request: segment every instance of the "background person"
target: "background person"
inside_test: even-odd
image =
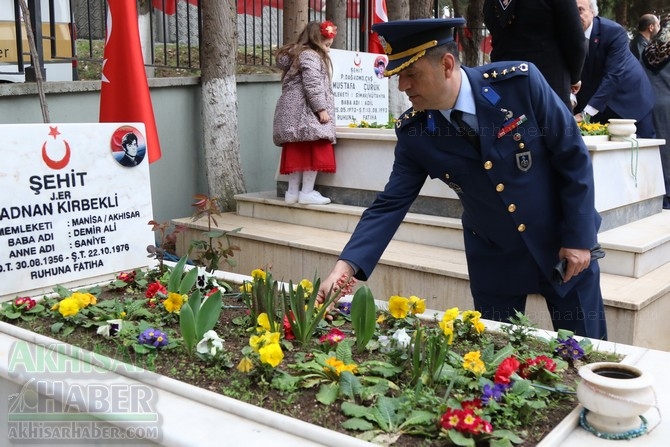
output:
[[[659,146],[666,192],[663,201],[663,209],[670,209],[670,63],[670,14],[664,16],[660,26],[660,31],[643,52],[641,59],[656,95],[656,101],[653,111],[653,118],[658,138],[666,139],[666,144]]]
[[[425,19],[377,24],[372,27],[387,43],[387,76],[397,74],[399,89],[407,94],[413,107],[402,115],[396,125],[397,142],[393,167],[388,183],[362,217],[330,274],[321,284],[319,292],[321,299],[343,274],[367,280],[428,177],[439,179],[457,193],[463,206],[462,224],[471,291],[475,308],[485,318],[505,321],[517,311],[524,311],[527,293],[540,293],[545,297],[555,329],[564,328],[588,337],[607,338],[598,262],[592,261],[590,249],[597,245],[597,233],[601,219],[594,206],[593,172],[590,157],[573,117],[534,65],[524,62],[501,62],[474,68],[462,67],[458,58],[458,48],[453,39],[454,27],[464,24],[464,19]],[[553,271],[562,258],[566,260],[565,274],[560,282]],[[479,132],[467,131],[465,123]]]
[[[585,35],[589,40],[589,47],[581,77],[582,85],[576,96],[575,118],[580,121],[586,118],[592,122],[607,123],[610,118],[636,119],[637,137],[642,138],[653,138],[655,134],[652,115],[654,102],[653,91],[646,75],[639,62],[630,51],[628,34],[622,26],[611,20],[599,17],[596,0],[576,0]]]
[[[642,53],[653,37],[659,32],[660,26],[659,18],[652,14],[645,14],[640,17],[638,24],[638,32],[631,41],[629,46],[630,50],[637,59],[641,58]]]
[[[512,0],[504,2],[499,0],[485,0],[483,7],[484,22],[492,37],[491,61],[515,60],[526,60],[535,64],[552,88],[569,108],[570,106],[570,92],[575,93],[579,90],[581,73],[586,53],[586,44],[576,4],[563,0]]]
[[[285,202],[291,204],[327,204],[331,201],[314,189],[317,172],[335,172],[336,168],[333,144],[336,140],[334,100],[331,78],[332,72],[332,63],[328,53],[336,33],[336,26],[327,22],[309,22],[299,36],[297,42],[281,47],[277,54],[277,64],[282,70],[282,92],[275,109],[273,125],[273,140],[275,144],[282,147],[280,166],[280,174],[288,174],[288,188],[285,194]]]

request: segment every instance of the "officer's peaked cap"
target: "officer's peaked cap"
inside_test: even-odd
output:
[[[455,28],[465,24],[465,20],[461,18],[448,18],[446,19],[430,19],[402,20],[379,23],[372,26],[372,30],[380,34],[380,40],[389,59],[389,62],[384,72],[384,76],[391,76],[399,72],[407,67],[424,55],[427,49],[441,45],[454,40]]]

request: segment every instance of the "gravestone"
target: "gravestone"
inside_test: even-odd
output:
[[[146,247],[154,243],[154,235],[148,223],[152,218],[152,203],[144,123],[105,123],[101,124],[34,124],[0,125],[0,152],[3,161],[0,170],[0,301],[44,293],[59,285],[71,288],[113,278],[116,272],[149,266]]]

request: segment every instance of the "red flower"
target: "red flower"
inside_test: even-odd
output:
[[[460,415],[461,410],[449,408],[443,415],[440,421],[440,425],[446,430],[449,430],[457,427],[460,423],[461,418]]]
[[[122,272],[118,274],[117,279],[126,283],[126,284],[130,284],[135,281],[136,273],[137,272],[134,271],[130,272]]]
[[[293,334],[291,325],[287,316],[285,314],[283,322],[284,334],[284,338],[287,340],[291,340],[295,339],[295,335]]]
[[[474,399],[469,401],[462,401],[461,404],[462,408],[466,410],[472,410],[481,409],[482,407],[481,399],[477,398]]]
[[[487,421],[475,414],[474,408],[465,408],[459,409],[448,408],[446,412],[442,416],[440,422],[441,427],[446,430],[455,429],[460,432],[476,435],[483,433],[492,433],[492,425]],[[468,403],[465,402],[461,404],[471,405],[476,401],[471,401]]]
[[[37,302],[33,299],[29,297],[20,297],[15,299],[14,304],[15,307],[20,308],[22,307],[22,309],[27,311],[30,310],[35,307],[36,303]]]
[[[320,24],[320,31],[323,37],[324,37],[328,39],[334,39],[337,33],[337,26],[336,26],[330,21],[325,21]]]
[[[542,355],[534,358],[526,360],[521,366],[519,370],[519,375],[525,379],[532,378],[538,373],[544,369],[550,372],[554,372],[556,368],[556,363],[550,358],[546,356]]]
[[[496,371],[494,377],[494,382],[497,384],[509,384],[511,375],[515,373],[519,369],[520,363],[516,358],[512,357],[508,357],[501,362]]]
[[[156,281],[148,285],[147,289],[145,292],[145,296],[150,299],[153,298],[159,293],[163,295],[167,295],[167,290],[165,286],[160,283],[161,282]]]
[[[337,328],[332,328],[328,333],[320,337],[319,341],[322,343],[328,343],[331,345],[336,345],[345,338],[345,334]]]
[[[209,292],[208,292],[206,296],[208,297],[215,293],[219,290],[217,287],[212,288]]]

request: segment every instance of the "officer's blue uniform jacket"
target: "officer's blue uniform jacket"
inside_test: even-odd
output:
[[[439,179],[458,194],[464,209],[462,220],[469,274],[472,285],[481,291],[501,294],[537,292],[540,274],[550,280],[561,247],[590,249],[596,245],[600,218],[594,207],[594,182],[590,156],[571,113],[532,64],[507,61],[474,68],[463,67],[471,85],[476,104],[481,153],[460,136],[440,111],[431,110],[419,111],[411,109],[404,113],[396,124],[397,143],[393,168],[387,185],[366,211],[339,258],[358,266],[357,278],[363,280],[368,278],[427,178]],[[570,281],[562,285],[554,284],[558,294],[564,296],[577,281]]]

